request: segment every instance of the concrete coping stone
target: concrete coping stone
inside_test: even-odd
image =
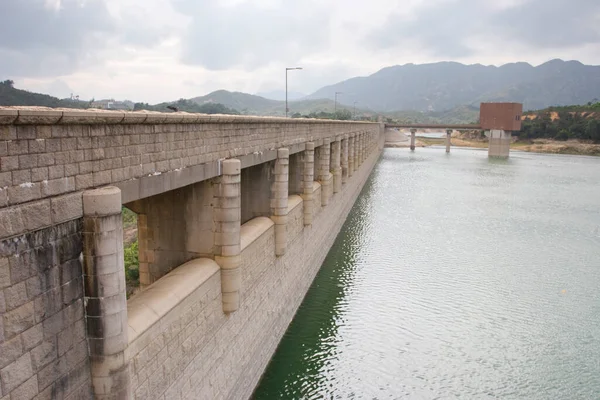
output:
[[[274,222],[270,218],[266,217],[258,217],[253,219],[252,219],[242,225],[240,231],[240,247],[242,251],[263,235],[265,233],[273,226],[274,226]]]
[[[60,124],[130,124],[134,123],[159,124],[188,124],[231,123],[251,123],[308,124],[313,123],[324,124],[369,125],[378,124],[374,122],[358,121],[328,120],[308,118],[293,118],[258,116],[190,113],[184,112],[167,113],[152,111],[118,111],[95,109],[80,109],[39,107],[11,106],[0,106],[0,124],[39,124],[43,125]]]
[[[121,214],[121,191],[118,187],[110,186],[89,190],[83,192],[83,211],[84,215],[89,216],[97,215],[101,216],[106,215]]]
[[[187,262],[176,268],[127,301],[128,325],[128,339],[129,345],[147,330],[158,322],[181,302],[199,288],[221,269],[214,260],[206,258],[199,258]]]
[[[288,214],[291,212],[303,202],[303,200],[301,196],[297,195],[292,195],[288,196]]]
[[[0,108],[0,124],[12,124],[18,117],[18,111],[16,110],[8,109],[4,109]]]

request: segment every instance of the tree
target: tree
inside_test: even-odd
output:
[[[557,135],[556,134],[555,139],[561,141],[565,141],[569,139],[569,135],[570,135],[569,131],[565,129],[561,129]]]
[[[594,141],[595,142],[600,142],[600,124],[598,120],[594,119],[590,119],[587,123],[586,130],[586,134],[589,139]]]
[[[6,81],[2,81],[0,84],[5,85],[10,87],[14,87],[14,81],[12,80],[4,80]]]

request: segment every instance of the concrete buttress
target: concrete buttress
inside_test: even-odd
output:
[[[318,179],[321,185],[321,192],[322,196],[321,203],[323,207],[329,204],[329,200],[331,196],[332,176],[330,172],[331,143],[329,138],[325,138],[321,147],[319,154],[319,174]]]
[[[241,274],[240,268],[241,262],[240,232],[241,226],[241,196],[240,192],[241,172],[241,162],[237,159],[229,159],[223,161],[219,187],[216,194],[215,221],[215,260],[221,269],[221,286],[223,309],[224,313],[230,313],[235,311],[239,308],[240,300]]]
[[[348,136],[347,134],[343,136],[341,143],[341,157],[342,179],[342,184],[346,184],[349,174],[349,163],[348,155],[349,157],[348,146]]]
[[[288,214],[289,160],[289,148],[281,148],[277,150],[277,158],[275,162],[274,173],[274,179],[271,185],[271,218],[275,224],[275,255],[280,256],[285,254],[287,242],[287,220]]]
[[[303,219],[305,226],[311,225],[313,220],[313,210],[314,206],[313,201],[314,164],[314,152],[315,146],[314,142],[306,142],[305,149],[303,156],[303,195],[302,193],[304,214]]]
[[[342,178],[341,155],[341,139],[339,136],[332,144],[332,156],[333,164],[330,168],[333,175],[333,193],[337,193],[341,191],[342,185]]]
[[[84,192],[83,197],[84,228],[83,232],[84,280],[86,322],[91,365],[92,387],[96,399],[131,399],[129,371],[125,353],[128,343],[128,324],[123,245],[123,232],[121,210],[121,190],[115,187],[106,187]]]

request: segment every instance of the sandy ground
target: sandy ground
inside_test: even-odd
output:
[[[579,155],[600,156],[600,144],[587,143],[576,140],[560,141],[545,139],[537,139],[530,141],[517,141],[517,137],[514,137],[510,149],[531,152],[554,154],[566,154]],[[488,142],[487,138],[482,138],[478,133],[468,132],[461,133],[453,132],[451,140],[451,145],[461,147],[488,148]],[[390,130],[386,130],[386,147],[410,147],[410,137],[401,132]],[[422,138],[417,141],[416,147],[425,147],[433,145],[445,145],[445,139],[441,138]]]
[[[568,154],[577,155],[600,156],[600,144],[583,143],[577,140],[559,141],[544,139],[534,139],[536,140],[526,142],[516,141],[511,144],[511,149],[516,150],[531,152],[554,154]],[[452,137],[451,142],[452,146],[483,148],[488,148],[488,140],[472,139],[465,139],[456,137]],[[426,140],[428,145],[435,144],[442,144],[440,142]]]
[[[533,152],[557,154],[568,154],[581,155],[600,156],[600,144],[583,143],[576,140],[558,141],[543,139],[537,139],[530,143],[516,142],[511,145],[511,149]]]
[[[385,138],[385,147],[402,148],[410,148],[410,137],[404,133],[394,129],[386,129]],[[428,145],[417,138],[414,145],[417,147],[425,147]]]

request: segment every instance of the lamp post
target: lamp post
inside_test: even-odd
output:
[[[356,107],[357,101],[354,101],[353,116],[353,120],[357,119],[356,118]]]
[[[288,74],[287,74],[289,70],[300,70],[303,68],[301,67],[286,67],[285,84],[285,115],[287,119],[289,109],[288,108]]]
[[[343,94],[343,92],[335,92],[334,110],[334,115],[337,111],[337,98],[338,94]]]

